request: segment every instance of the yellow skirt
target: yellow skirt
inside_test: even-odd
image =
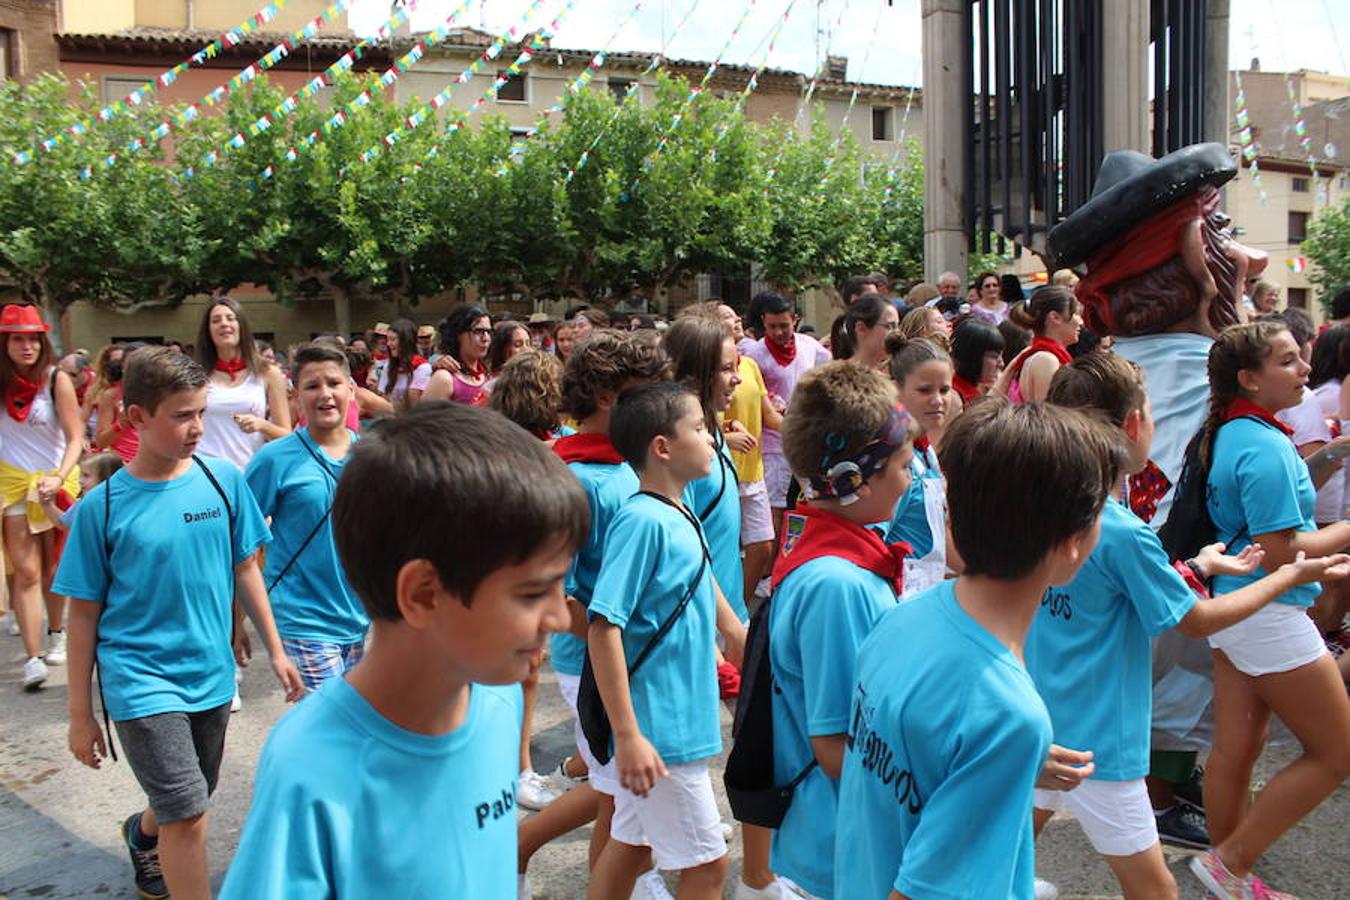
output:
[[[26,502],[26,516],[31,534],[40,534],[56,526],[48,517],[46,511],[38,501],[36,486],[41,478],[57,474],[56,471],[32,473],[4,462],[0,460],[0,504],[6,509],[20,502]],[[80,475],[78,466],[72,469],[62,486],[73,498],[78,496]]]

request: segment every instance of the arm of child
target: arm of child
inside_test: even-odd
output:
[[[724,656],[738,669],[742,669],[747,631],[746,626],[739,618],[714,580],[714,585],[717,601],[717,611],[716,626],[724,641]]]
[[[766,393],[761,396],[761,405],[762,427],[777,431],[781,431],[783,418],[782,414],[773,404],[769,399],[769,395]]]
[[[1323,580],[1333,580],[1350,576],[1350,555],[1341,554],[1309,559],[1300,552],[1292,563],[1282,565],[1271,574],[1232,592],[1208,599],[1197,599],[1190,612],[1178,623],[1177,628],[1186,636],[1192,638],[1206,637],[1247,618],[1294,587]]]
[[[837,781],[841,778],[842,768],[846,747],[847,734],[830,734],[832,735],[812,736],[810,740],[814,757],[822,770],[832,779]]]
[[[284,691],[288,702],[294,702],[304,695],[304,686],[296,667],[284,652],[276,629],[262,577],[255,558],[251,556],[235,566],[235,593],[260,636],[268,654],[272,669]]]
[[[1036,787],[1043,790],[1071,791],[1096,771],[1092,752],[1076,750],[1052,744],[1036,782]]]
[[[615,747],[614,761],[620,783],[637,796],[646,796],[658,779],[667,776],[667,769],[659,754],[641,732],[632,703],[621,630],[602,616],[595,616],[589,625],[588,648],[599,693],[610,721]]]
[[[69,749],[78,761],[92,768],[99,769],[101,759],[108,755],[105,736],[94,714],[92,699],[92,681],[95,657],[97,627],[102,610],[102,604],[72,597],[68,606],[67,627],[69,644],[67,657],[69,726],[68,735]]]
[[[1253,542],[1261,544],[1266,552],[1266,567],[1268,571],[1294,562],[1300,551],[1310,558],[1323,557],[1340,552],[1350,547],[1350,521],[1341,521],[1314,531],[1299,532],[1292,528],[1252,535]]]

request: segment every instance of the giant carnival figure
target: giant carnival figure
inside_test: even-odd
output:
[[[1157,160],[1135,151],[1115,151],[1105,156],[1090,200],[1049,232],[1049,245],[1057,267],[1086,269],[1076,289],[1088,328],[1100,336],[1113,336],[1115,352],[1137,363],[1144,372],[1156,425],[1151,465],[1130,482],[1131,506],[1156,529],[1166,520],[1189,440],[1200,430],[1208,410],[1207,358],[1211,344],[1221,330],[1238,322],[1245,280],[1264,271],[1267,255],[1234,241],[1229,219],[1220,208],[1219,188],[1236,174],[1236,166],[1223,144],[1207,143],[1186,147]],[[1174,789],[1185,798],[1198,750],[1207,748],[1212,730],[1209,646],[1170,630],[1154,644],[1153,769],[1149,784],[1156,808],[1172,807]],[[1160,831],[1174,842],[1208,843],[1202,818],[1182,805],[1170,822],[1160,821]]]

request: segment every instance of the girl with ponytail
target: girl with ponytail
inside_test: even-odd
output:
[[[831,347],[834,358],[851,360],[869,368],[882,369],[887,365],[887,339],[900,325],[899,312],[891,301],[878,294],[869,293],[863,295],[851,304],[839,320],[837,330],[832,327]]]
[[[1251,872],[1265,850],[1350,777],[1350,703],[1337,668],[1306,610],[1322,588],[1315,583],[1294,588],[1248,619],[1213,634],[1215,734],[1205,773],[1204,795],[1212,849],[1190,863],[1197,877],[1219,897],[1267,896],[1267,890]],[[1339,470],[1350,449],[1350,437],[1336,438],[1306,460],[1300,458],[1287,429],[1274,415],[1300,403],[1310,369],[1285,323],[1266,321],[1228,327],[1209,352],[1210,411],[1201,433],[1200,458],[1208,464],[1207,509],[1218,537],[1232,554],[1256,542],[1265,550],[1264,566],[1247,575],[1216,576],[1212,591],[1217,595],[1231,592],[1302,556],[1324,556],[1350,548],[1350,522],[1341,521],[1318,530],[1314,523],[1315,487]],[[1252,766],[1260,754],[1272,712],[1280,717],[1300,740],[1304,754],[1274,776],[1249,809],[1247,800]]]
[[[1034,336],[1030,346],[1013,359],[1000,380],[997,391],[1015,402],[1044,400],[1056,371],[1072,360],[1067,347],[1077,342],[1083,323],[1079,305],[1072,291],[1059,285],[1044,285],[1034,290],[1029,300],[1015,303],[1008,317],[1013,323],[1032,332]]]

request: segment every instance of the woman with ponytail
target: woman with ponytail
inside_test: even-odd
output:
[[[840,318],[838,329],[832,328],[831,343],[832,353],[836,359],[848,359],[870,368],[881,369],[886,366],[888,358],[886,347],[887,337],[899,327],[899,312],[891,301],[878,294],[868,293],[858,298]]]
[[[209,373],[207,403],[198,450],[201,454],[226,459],[243,468],[266,441],[286,436],[292,431],[286,379],[280,369],[264,360],[257,347],[247,319],[238,303],[228,296],[212,298],[204,311],[196,343],[199,364]]]
[[[1306,611],[1322,588],[1315,583],[1294,588],[1251,617],[1208,638],[1214,657],[1215,733],[1205,772],[1204,795],[1212,849],[1191,861],[1192,870],[1210,891],[1222,898],[1276,897],[1251,873],[1264,851],[1350,777],[1350,703],[1337,668]],[[1210,412],[1201,432],[1200,461],[1208,466],[1207,511],[1229,554],[1258,542],[1265,551],[1264,567],[1244,576],[1215,577],[1214,594],[1229,593],[1302,556],[1324,556],[1350,548],[1350,522],[1340,521],[1318,530],[1314,522],[1315,488],[1339,471],[1350,450],[1350,437],[1337,438],[1303,461],[1276,413],[1300,403],[1310,369],[1285,323],[1266,321],[1227,327],[1209,351]],[[1262,749],[1272,712],[1298,737],[1304,753],[1274,776],[1249,807],[1248,794],[1252,768]]]
[[[996,390],[1016,403],[1044,400],[1056,371],[1072,359],[1067,347],[1077,342],[1083,323],[1079,305],[1071,290],[1057,285],[1044,285],[1034,290],[1029,300],[1016,303],[1010,311],[1009,320],[1034,334],[1031,344],[1013,359],[1003,374]]]

